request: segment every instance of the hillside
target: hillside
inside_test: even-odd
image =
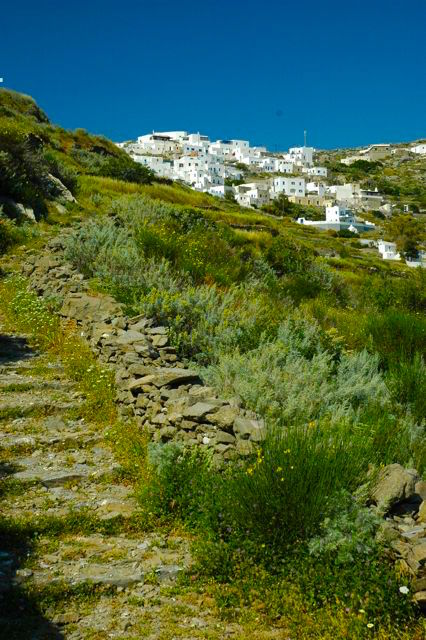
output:
[[[3,448],[0,469],[10,523],[1,522],[0,534],[16,555],[15,541],[24,537],[33,557],[21,566],[28,578],[11,596],[24,598],[28,621],[38,626],[28,603],[36,603],[47,619],[62,619],[67,637],[81,631],[80,618],[95,624],[92,613],[99,601],[107,612],[109,637],[184,637],[195,606],[204,612],[190,629],[193,638],[258,638],[295,637],[306,640],[339,638],[421,640],[424,632],[425,577],[426,370],[425,269],[381,259],[376,249],[350,234],[327,233],[295,223],[294,217],[319,213],[298,203],[283,209],[250,209],[157,177],[111,142],[82,130],[68,131],[52,124],[31,98],[0,89],[0,185],[1,321],[8,345],[27,341],[38,350],[29,354],[38,387],[27,376],[24,351],[7,359],[2,376],[21,376],[3,387],[0,427],[14,443]],[[333,181],[356,180],[368,188],[387,189],[396,206],[389,216],[366,212],[379,226],[365,238],[384,237],[396,241],[402,252],[417,250],[425,240],[425,178],[422,159],[404,161],[403,152],[380,162],[342,166],[340,151],[323,153]],[[167,566],[179,565],[162,584],[168,569],[143,569],[145,584],[101,581],[109,561],[119,570],[134,557],[148,562],[133,541],[143,535]],[[21,483],[49,470],[50,443],[44,418],[50,411],[67,422],[68,457],[61,448],[42,492],[32,484],[28,502]],[[40,507],[51,498],[51,473],[63,474],[81,470],[81,496],[71,480],[64,488],[75,493],[65,514],[52,502],[50,519],[31,513],[30,501]],[[96,556],[98,585],[68,582],[75,553],[84,569],[82,535],[99,547],[110,544],[111,555]],[[90,465],[102,467],[102,492],[126,495],[110,526],[98,515],[104,503],[96,497]],[[42,583],[54,562],[65,586],[62,596]],[[134,621],[116,631],[113,610],[125,606]],[[46,411],[36,388],[51,389],[52,367],[61,398],[46,392]],[[95,432],[113,453],[90,448]],[[69,429],[88,434],[80,450]],[[125,540],[125,560],[119,555],[120,539]],[[80,501],[96,513],[78,512]],[[20,441],[20,428],[35,441]],[[115,472],[106,473],[114,458],[119,461]],[[160,554],[153,538],[157,535],[163,540]],[[20,521],[15,494],[26,517]],[[125,487],[134,492],[131,509]],[[40,464],[30,458],[39,450]]]

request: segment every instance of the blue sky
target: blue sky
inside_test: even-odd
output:
[[[303,143],[303,129],[308,129],[308,143],[322,148],[414,139],[426,136],[426,63],[425,46],[426,0],[306,0],[299,2],[284,0],[147,0],[23,0],[11,2],[3,0],[0,7],[0,77],[4,77],[4,86],[32,95],[54,122],[68,128],[82,127],[117,140],[129,139],[152,130],[182,129],[203,132],[214,138],[239,137],[277,150]]]

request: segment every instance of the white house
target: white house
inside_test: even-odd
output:
[[[271,173],[275,171],[275,160],[273,157],[265,156],[260,158],[259,159],[259,163],[258,165],[261,170],[265,172],[269,172]]]
[[[377,241],[377,247],[379,252],[384,260],[393,260],[400,261],[401,257],[399,253],[396,248],[396,243],[382,240]]]
[[[325,183],[321,182],[311,181],[313,182],[308,182],[306,185],[306,192],[309,194],[316,194],[319,196],[324,196],[327,192],[327,186]]]
[[[180,148],[180,140],[177,136],[177,132],[155,133],[153,133],[138,137],[137,142],[137,146],[144,151],[149,151],[154,154],[176,153]],[[176,137],[171,136],[172,133],[176,133]],[[187,132],[178,132],[182,135]]]
[[[305,196],[305,178],[289,177],[284,177],[278,176],[271,179],[271,197],[275,198],[282,193],[288,196]]]
[[[305,167],[302,169],[302,173],[304,173],[310,176],[327,177],[327,173],[328,171],[326,167],[315,166],[313,167]]]
[[[258,207],[268,203],[270,201],[269,192],[266,184],[252,183],[240,184],[234,188],[236,201],[242,206],[251,207]]]
[[[243,172],[239,169],[231,164],[225,164],[224,167],[224,177],[238,180],[242,178],[243,174]]]
[[[283,173],[290,174],[295,172],[295,167],[294,163],[289,161],[284,158],[275,158],[274,160],[275,162],[274,171],[278,173]]]
[[[288,154],[286,154],[286,159],[299,165],[306,166],[311,166],[313,163],[313,154],[315,150],[313,147],[308,147],[305,146],[301,147],[296,147],[290,148]]]
[[[160,156],[145,155],[135,154],[130,154],[133,160],[149,168],[153,171],[159,176],[167,178],[173,178],[173,166],[172,161],[166,160]]]
[[[346,229],[356,233],[368,231],[375,229],[375,225],[366,221],[356,220],[354,213],[351,210],[339,205],[332,205],[326,206],[326,219],[320,221],[308,220],[305,218],[298,218],[297,223],[314,227],[323,230],[331,230],[338,231]]]
[[[413,153],[417,154],[422,155],[426,154],[426,145],[425,143],[421,143],[410,148],[410,151]]]
[[[337,223],[347,223],[351,225],[355,222],[355,218],[353,213],[351,210],[336,204],[334,205],[326,207],[326,222]]]

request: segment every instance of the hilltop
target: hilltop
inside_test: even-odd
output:
[[[196,637],[275,638],[285,634],[306,640],[338,638],[420,640],[424,631],[425,583],[426,370],[425,271],[396,260],[382,260],[373,241],[383,238],[394,241],[401,254],[409,259],[425,242],[422,159],[389,158],[343,165],[338,151],[318,156],[336,185],[351,179],[372,190],[378,179],[398,187],[390,212],[368,209],[362,214],[377,225],[364,236],[299,224],[296,218],[319,219],[324,209],[285,197],[261,207],[243,207],[232,198],[218,197],[157,174],[111,142],[82,130],[68,131],[52,124],[31,98],[0,89],[0,249],[2,253],[1,312],[6,344],[20,353],[9,355],[2,375],[17,377],[3,385],[4,409],[0,409],[0,426],[5,431],[3,499],[11,518],[0,530],[16,557],[17,540],[24,540],[31,555],[20,554],[20,582],[9,595],[26,603],[25,615],[36,625],[29,602],[63,626],[67,637],[99,628],[102,604],[109,630],[129,639],[142,632],[153,638],[177,637],[189,631]],[[49,436],[49,411],[57,417],[63,406],[58,437]],[[119,623],[113,614],[120,606],[133,615]],[[31,514],[32,500],[40,511],[47,504],[52,515]],[[58,588],[44,583],[55,565]],[[154,558],[136,545],[143,534]],[[97,434],[103,447],[90,440]],[[34,350],[25,352],[25,339]]]

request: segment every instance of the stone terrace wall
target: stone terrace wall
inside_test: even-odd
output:
[[[90,295],[84,277],[64,261],[62,240],[54,238],[41,255],[30,255],[22,267],[23,273],[29,277],[32,286],[39,295],[58,298],[62,306],[60,312],[64,319],[74,320],[98,357],[116,371],[117,399],[120,412],[125,419],[134,416],[138,423],[149,431],[153,440],[158,442],[177,441],[198,445],[211,449],[218,466],[237,456],[250,454],[265,435],[265,425],[253,414],[243,409],[237,399],[227,400],[220,398],[213,388],[204,385],[197,372],[189,369],[179,360],[175,350],[169,343],[167,327],[156,326],[152,320],[141,316],[130,318],[125,316],[122,306],[108,295]],[[413,600],[426,612],[426,483],[420,481],[415,470],[405,470],[396,463],[383,468],[371,500],[386,517],[382,531],[383,540],[393,560],[399,564],[401,573],[411,576]]]
[[[189,369],[179,360],[174,347],[169,344],[168,327],[156,326],[153,320],[140,316],[130,318],[124,315],[122,306],[108,295],[89,295],[87,281],[64,258],[62,240],[54,239],[49,242],[42,255],[30,255],[21,269],[29,278],[32,286],[39,295],[60,299],[62,317],[76,321],[84,336],[100,359],[114,368],[118,392],[117,399],[121,415],[126,418],[134,416],[139,424],[149,431],[154,441],[166,442],[172,440],[211,448],[218,463],[236,456],[250,454],[264,436],[265,428],[262,420],[240,406],[238,399],[227,400],[220,398],[213,388],[204,385],[197,372]]]

